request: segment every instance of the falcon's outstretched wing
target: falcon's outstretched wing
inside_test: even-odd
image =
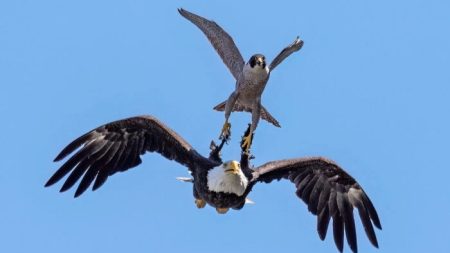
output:
[[[93,190],[99,188],[107,179],[111,175],[119,171],[125,171],[142,163],[140,158],[146,151],[159,153],[170,160],[174,160],[181,164],[186,166],[191,169],[201,166],[206,167],[218,165],[197,153],[183,138],[155,118],[150,116],[139,116],[112,122],[99,127],[87,133],[75,140],[62,150],[60,154],[55,158],[55,162],[61,160],[79,148],[81,148],[65,162],[54,174],[48,181],[45,186],[48,187],[60,180],[66,175],[71,172],[60,190],[62,192],[68,190],[83,176],[74,196],[77,197],[85,191],[95,179]]]
[[[371,243],[376,247],[378,247],[377,239],[372,224],[381,230],[381,225],[376,211],[371,201],[357,182],[336,164],[324,158],[302,158],[269,162],[255,169],[253,173],[253,182],[263,182],[268,183],[274,180],[287,179],[294,183],[297,189],[296,194],[300,198],[308,205],[308,210],[317,216],[317,229],[320,237],[323,241],[326,235],[329,222],[331,217],[333,220],[333,229],[334,239],[337,247],[342,253],[343,247],[344,230],[349,245],[353,252],[357,252],[357,240],[353,212],[354,207],[358,209],[359,214],[366,233]]]
[[[274,59],[270,64],[269,66],[269,70],[272,71],[276,68],[276,66],[280,64],[283,60],[293,53],[300,50],[302,47],[304,43],[304,42],[297,37],[292,44],[291,44],[282,50]]]
[[[206,36],[217,52],[232,74],[236,80],[237,80],[242,71],[244,65],[244,61],[239,51],[230,35],[222,29],[219,25],[212,21],[206,19],[202,17],[181,8],[178,10],[181,15],[190,21],[198,27]]]

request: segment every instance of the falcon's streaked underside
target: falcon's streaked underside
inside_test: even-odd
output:
[[[271,72],[286,58],[293,53],[301,49],[304,42],[297,37],[292,44],[283,49],[268,66],[266,65],[265,56],[261,54],[256,54],[250,57],[249,61],[245,63],[239,51],[230,35],[226,32],[216,23],[181,8],[178,10],[180,14],[198,27],[206,36],[236,80],[236,87],[227,100],[214,107],[215,110],[221,111],[225,111],[225,120],[220,137],[223,138],[229,135],[229,118],[232,111],[243,111],[252,113],[252,120],[250,132],[253,133],[257,126],[260,118],[265,120],[280,128],[278,121],[261,105],[261,96],[269,78]],[[249,136],[243,144],[247,151],[251,144]]]

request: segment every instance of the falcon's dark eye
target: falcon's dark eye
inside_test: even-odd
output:
[[[254,56],[252,56],[249,61],[250,66],[253,68],[256,64],[256,57]]]

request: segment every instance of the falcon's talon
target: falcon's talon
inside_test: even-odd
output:
[[[244,137],[243,142],[241,146],[244,150],[245,154],[249,154],[249,150],[251,145],[252,138],[250,133],[249,135]]]
[[[228,212],[229,208],[216,208],[216,211],[220,214],[224,214]]]
[[[195,203],[197,207],[198,208],[200,209],[205,207],[206,205],[206,201],[202,199],[195,199]]]
[[[223,126],[221,132],[220,137],[219,135],[219,139],[226,139],[224,140],[228,141],[230,137],[231,124],[227,121],[226,121]]]

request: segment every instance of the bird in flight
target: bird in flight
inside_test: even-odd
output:
[[[294,42],[282,50],[273,60],[268,66],[266,63],[265,56],[261,54],[255,54],[251,56],[247,63],[245,63],[242,56],[230,35],[216,23],[200,16],[180,8],[179,13],[198,27],[206,36],[234,77],[236,81],[235,89],[231,94],[227,100],[214,107],[215,110],[221,111],[225,111],[225,121],[219,138],[228,138],[230,134],[230,127],[229,118],[232,111],[243,111],[252,113],[252,117],[250,133],[242,145],[248,150],[251,144],[251,137],[257,126],[260,118],[264,119],[277,127],[281,127],[279,123],[267,110],[261,103],[261,96],[269,78],[271,72],[286,58],[293,53],[301,49],[304,42],[297,37]]]
[[[377,248],[378,244],[373,225],[381,230],[381,224],[377,213],[371,201],[357,181],[335,163],[323,157],[300,158],[272,161],[257,167],[250,166],[250,153],[242,147],[240,161],[223,161],[219,153],[227,140],[223,139],[219,146],[211,142],[211,151],[208,157],[203,156],[178,134],[154,117],[150,116],[138,116],[105,124],[88,132],[67,145],[57,156],[54,161],[60,161],[70,156],[60,168],[50,178],[44,186],[51,186],[68,175],[60,191],[64,192],[72,187],[81,179],[75,192],[76,198],[87,190],[93,182],[93,191],[102,186],[109,177],[117,172],[123,172],[141,164],[141,156],[147,152],[155,152],[188,168],[193,178],[183,180],[192,183],[195,203],[198,208],[203,208],[208,204],[222,215],[230,209],[238,210],[244,207],[248,195],[252,190],[253,186],[259,183],[269,183],[281,180],[289,180],[296,188],[296,196],[304,201],[309,211],[317,217],[317,230],[320,238],[324,241],[331,218],[333,229],[334,240],[339,252],[343,250],[344,233],[352,251],[357,253],[357,241],[353,211],[356,208],[369,241]],[[251,137],[250,124],[240,143]]]

